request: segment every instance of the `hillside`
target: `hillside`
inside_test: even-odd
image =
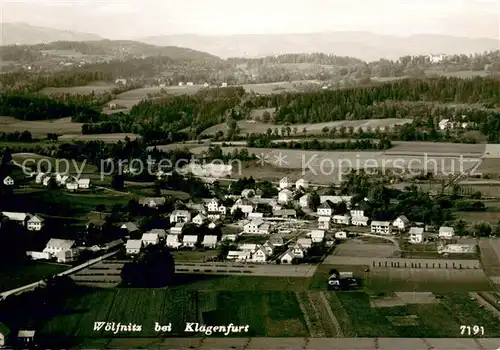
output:
[[[180,46],[207,52],[224,58],[231,57],[257,57],[297,52],[308,53],[319,52],[341,56],[355,57],[367,61],[373,61],[381,58],[394,59],[407,55],[438,54],[467,54],[499,49],[499,40],[484,38],[475,39],[438,35],[419,35],[407,37],[401,37],[375,34],[368,32],[332,32],[330,33],[293,34],[266,35],[262,34],[248,35],[218,36],[184,35],[171,35],[142,38],[137,40],[151,44]]]
[[[80,41],[101,40],[101,37],[95,34],[77,32],[71,31],[59,30],[51,28],[33,26],[23,23],[0,23],[0,45],[27,45],[65,40],[66,41]]]

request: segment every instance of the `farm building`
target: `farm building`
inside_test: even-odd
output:
[[[176,226],[174,226],[169,229],[169,233],[173,235],[178,235],[182,234],[182,233],[184,229],[186,224],[184,223],[179,222],[174,225]]]
[[[85,189],[89,189],[90,187],[90,179],[79,179],[77,180],[78,184],[78,188]]]
[[[139,254],[140,251],[143,246],[143,241],[141,240],[134,240],[128,239],[125,247],[127,255],[134,255]]]
[[[60,252],[56,254],[57,262],[62,263],[67,263],[72,262],[78,259],[80,253],[79,249],[68,249],[70,250],[65,250]]]
[[[200,226],[204,224],[206,222],[207,218],[206,216],[200,213],[193,218],[192,222],[197,225]]]
[[[308,238],[300,238],[297,240],[297,244],[301,245],[303,248],[307,249],[311,248],[313,242],[312,239]]]
[[[281,209],[273,212],[273,216],[277,217],[286,218],[296,218],[296,216],[297,214],[295,209]]]
[[[460,239],[455,242],[448,244],[444,244],[438,245],[438,253],[460,254],[469,253],[469,254],[477,252],[477,241],[473,239]]]
[[[23,344],[23,348],[27,348],[31,346],[33,346],[29,344],[33,344],[35,339],[35,331],[33,330],[19,330],[17,335],[18,343]]]
[[[135,223],[131,222],[129,222],[122,224],[120,227],[121,229],[126,230],[129,234],[131,233],[138,232],[139,230],[139,229]]]
[[[65,251],[71,250],[75,244],[75,241],[71,240],[59,239],[55,238],[51,238],[47,244],[43,251],[43,253],[48,253],[51,258],[56,256],[58,254]]]
[[[251,259],[251,252],[245,251],[229,251],[227,256],[227,260],[232,260],[239,261],[243,262]]]
[[[182,244],[185,247],[195,247],[198,241],[198,236],[196,235],[187,235],[183,237]]]
[[[0,322],[0,348],[4,347],[8,344],[11,331],[10,330],[4,323]]]
[[[352,196],[346,196],[328,195],[324,195],[320,196],[320,203],[323,203],[328,200],[335,204],[344,203],[345,203],[348,208],[352,205],[351,204]]]
[[[246,224],[245,226],[244,224],[244,233],[255,234],[269,234],[270,229],[270,225],[266,223],[261,219],[254,219]]]
[[[291,264],[294,259],[299,259],[303,258],[303,254],[302,256],[295,253],[294,249],[289,249],[279,258],[281,263],[284,264]]]
[[[352,216],[351,219],[351,224],[355,226],[368,226],[369,218],[365,216]]]
[[[153,245],[155,245],[159,243],[159,238],[158,234],[152,233],[144,233],[141,238],[141,242],[142,241],[144,246]]]
[[[307,237],[310,237],[312,242],[315,243],[317,243],[322,242],[325,236],[325,232],[322,230],[311,230],[307,235]]]
[[[274,251],[275,248],[273,244],[269,241],[267,241],[263,245],[262,244],[260,248],[264,249],[267,253],[268,255],[272,255]]]
[[[25,225],[27,222],[32,216],[32,215],[28,213],[14,212],[7,212],[5,211],[0,213],[10,221],[13,221],[19,224]]]
[[[263,213],[257,212],[253,212],[248,214],[248,219],[251,220],[258,219],[262,219],[264,215]]]
[[[249,243],[245,243],[238,245],[238,251],[243,251],[250,252],[250,253],[256,250],[258,246],[257,244]]]
[[[308,194],[306,194],[299,198],[299,204],[301,208],[308,208],[309,206],[309,201],[310,195]]]
[[[161,239],[166,237],[167,235],[167,234],[166,230],[162,229],[154,228],[156,229],[152,229],[149,231],[145,233],[154,234],[156,234]]]

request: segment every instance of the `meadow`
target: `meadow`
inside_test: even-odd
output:
[[[57,274],[66,270],[70,267],[62,264],[48,263],[38,263],[30,262],[21,266],[6,270],[0,271],[0,292],[1,292],[19,287],[35,282],[47,277]]]
[[[111,91],[113,88],[118,87],[114,84],[103,82],[96,82],[91,84],[83,86],[65,87],[46,87],[39,91],[39,93],[47,95],[64,93],[75,94],[83,95],[92,93],[99,94]]]
[[[58,159],[51,157],[43,156],[32,153],[17,153],[12,155],[13,161],[26,167],[32,168],[33,171],[37,172],[39,167],[45,167],[46,172],[58,172],[64,174],[76,175],[81,171],[82,174],[95,174],[98,170],[96,166],[85,162],[79,162],[72,160],[62,159]]]
[[[73,123],[70,118],[66,118],[38,121],[24,121],[10,117],[2,116],[0,119],[0,130],[4,132],[19,132],[28,131],[35,137],[46,137],[48,133],[67,134],[81,134],[82,123]]]

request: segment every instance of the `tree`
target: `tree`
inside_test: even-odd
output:
[[[226,240],[219,245],[217,253],[217,260],[222,261],[224,261],[226,258],[228,254],[230,249],[230,245],[228,241]]]
[[[308,203],[309,207],[313,210],[315,211],[320,204],[320,197],[317,192],[314,191],[309,194]]]
[[[161,195],[161,184],[158,180],[154,182],[153,193],[154,196],[156,197],[160,197]]]
[[[462,236],[466,235],[466,227],[467,225],[465,221],[461,219],[457,221],[456,220],[454,227],[455,232],[457,236]]]
[[[143,250],[132,262],[125,264],[121,272],[122,282],[126,285],[133,287],[150,288],[155,288],[164,287],[172,284],[174,280],[175,270],[175,261],[169,249],[163,245],[159,244],[157,245],[150,245],[143,249]]]
[[[490,236],[492,232],[492,228],[491,227],[488,223],[484,222],[482,223],[477,224],[474,226],[475,230],[475,234],[480,237],[486,237]]]
[[[12,156],[9,148],[8,147],[4,149],[2,157],[1,166],[2,166],[6,165],[12,161]]]
[[[111,185],[115,190],[122,190],[124,187],[124,178],[122,174],[117,173],[113,175]]]

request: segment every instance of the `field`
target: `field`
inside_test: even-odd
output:
[[[324,127],[330,128],[351,127],[355,129],[360,128],[364,130],[368,128],[374,129],[377,127],[382,128],[386,127],[391,128],[397,125],[407,124],[413,121],[410,119],[387,118],[387,119],[352,120],[328,122],[324,123],[304,124],[296,124],[289,126],[293,129],[296,128],[299,135],[312,135],[321,133]],[[281,131],[283,125],[275,124],[246,121],[239,121],[238,124],[242,134],[249,133],[266,133],[270,127],[273,131],[276,127]],[[213,135],[218,131],[226,131],[227,127],[225,123],[222,123],[211,127],[203,131],[200,135]],[[304,128],[307,129],[305,133],[303,132]]]
[[[64,118],[51,120],[37,121],[24,121],[9,117],[0,117],[0,130],[4,132],[13,132],[17,131],[19,132],[28,131],[35,137],[46,137],[47,133],[70,134],[80,134],[83,123],[73,123],[70,118]]]
[[[335,251],[335,256],[362,257],[389,257],[394,256],[395,251],[393,243],[369,244],[361,244],[353,242],[353,239],[338,245]]]
[[[103,290],[85,290],[79,295],[75,296],[64,303],[64,313],[44,322],[42,334],[63,334],[87,338],[114,336],[109,332],[93,330],[94,322],[100,321],[143,324],[142,332],[118,334],[117,337],[194,336],[198,334],[184,332],[186,322],[198,322],[210,325],[226,325],[230,323],[237,325],[249,325],[249,332],[236,336],[308,336],[308,331],[294,293],[290,292],[206,292],[160,289],[107,289]],[[154,330],[155,321],[165,326],[172,322],[172,333],[163,334]]]
[[[47,87],[39,91],[40,93],[48,95],[53,94],[65,93],[76,94],[82,94],[80,95],[90,94],[93,92],[96,94],[104,93],[109,91],[116,87],[116,85],[108,83],[100,82],[96,82],[96,83],[83,86],[67,87]]]
[[[25,266],[19,267],[5,271],[0,271],[0,292],[1,292],[19,287],[38,281],[46,277],[52,276],[69,268],[69,267],[61,264],[43,263],[27,263]]]
[[[67,173],[69,174],[76,175],[80,173],[85,174],[93,174],[97,172],[97,166],[89,164],[85,162],[77,162],[72,160],[60,159],[49,157],[47,157],[32,153],[17,153],[12,155],[13,161],[21,165],[28,167],[32,167],[35,172],[38,166],[45,167],[46,171],[51,172]]]
[[[130,140],[134,140],[139,136],[131,133],[114,133],[112,134],[97,134],[75,135],[61,135],[58,140],[62,142],[79,141],[102,141],[106,143],[115,143],[119,141],[124,141],[127,136]]]
[[[470,78],[473,77],[478,76],[485,77],[483,76],[488,76],[488,73],[484,71],[465,71],[449,72],[445,72],[441,70],[427,70],[425,73],[428,75],[436,75],[446,77]]]
[[[452,156],[479,157],[484,154],[486,146],[485,144],[470,144],[448,143],[426,142],[394,142],[394,147],[384,153],[390,155],[408,155],[417,154],[440,155]]]

